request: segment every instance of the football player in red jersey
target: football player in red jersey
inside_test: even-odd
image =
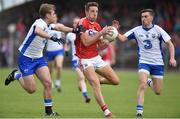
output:
[[[96,21],[98,14],[98,3],[94,2],[88,2],[85,6],[85,10],[86,16],[79,21],[79,25],[81,25],[84,27],[85,31],[77,36],[77,39],[75,40],[76,50],[76,55],[80,58],[79,63],[82,69],[84,74],[90,83],[93,89],[94,95],[97,102],[100,106],[106,117],[112,117],[113,115],[111,111],[108,108],[105,102],[101,91],[101,87],[100,84],[107,84],[118,85],[119,83],[119,79],[118,77],[112,68],[108,64],[104,62],[98,53],[98,44],[102,42],[103,41],[101,37],[105,34],[107,34],[111,27],[107,27],[107,26],[102,29],[101,27]],[[103,80],[99,80],[99,79],[96,73],[97,73],[103,77],[104,77]]]

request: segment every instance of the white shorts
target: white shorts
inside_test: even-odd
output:
[[[97,55],[99,56],[94,57],[90,59],[81,59],[79,63],[81,68],[84,70],[85,69],[90,66],[93,66],[95,70],[96,69],[101,68],[107,66],[105,65],[109,65],[104,61],[102,60],[101,56]]]

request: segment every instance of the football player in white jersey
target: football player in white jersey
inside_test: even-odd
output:
[[[55,68],[56,72],[55,87],[59,93],[60,91],[61,93],[61,74],[63,65],[64,57],[64,48],[63,44],[60,44],[56,42],[49,40],[48,39],[46,46],[46,55],[48,62],[48,67],[50,71],[51,77],[52,79],[53,68]],[[48,30],[48,32],[50,35],[57,36],[59,38],[63,38],[64,34],[63,36],[64,33],[59,31],[53,30]],[[52,83],[53,85],[53,82]]]
[[[75,54],[75,46],[74,42],[76,38],[76,34],[70,32],[70,34],[69,32],[66,36],[66,42],[65,47],[66,55],[69,51],[69,49],[71,49],[72,65],[73,69],[76,73],[77,74],[77,78],[79,85],[79,87],[81,91],[86,103],[89,103],[90,102],[90,98],[88,96],[87,88],[85,80],[85,77],[83,73],[80,69],[78,63],[78,58]],[[79,17],[75,17],[73,20],[73,27],[76,27],[80,19]]]
[[[164,66],[163,56],[162,47],[162,42],[165,42],[167,45],[169,50],[170,56],[169,64],[175,68],[176,64],[174,46],[171,41],[171,38],[160,26],[153,24],[154,12],[152,9],[144,9],[140,12],[142,25],[134,28],[130,30],[123,35],[119,34],[118,37],[119,40],[124,41],[133,39],[136,40],[138,46],[139,66],[138,64],[139,70],[138,69],[139,75],[139,85],[137,93],[137,98],[136,115],[137,117],[142,116],[143,110],[144,98],[144,94],[147,84],[152,87],[152,88],[155,93],[155,94],[160,95],[162,88],[163,84]],[[119,23],[115,20],[117,29],[119,27]],[[150,74],[152,79],[149,80],[148,78]]]
[[[46,115],[50,116],[54,116],[59,115],[55,112],[53,112],[52,107],[52,88],[51,79],[48,67],[44,57],[43,56],[43,50],[47,41],[46,39],[55,41],[61,43],[65,42],[61,39],[59,39],[55,36],[50,36],[46,31],[48,27],[49,24],[54,23],[57,18],[55,11],[55,6],[51,4],[43,3],[45,4],[41,4],[39,11],[40,18],[35,21],[32,25],[29,31],[19,49],[19,54],[18,65],[20,72],[16,69],[13,70],[8,76],[5,81],[5,85],[9,85],[12,81],[17,80],[20,84],[27,92],[31,94],[35,92],[36,90],[36,85],[35,80],[33,74],[35,74],[39,79],[42,83],[44,87],[44,92],[43,92],[45,111]],[[53,25],[53,28],[60,31],[67,32],[72,32],[79,33],[80,31],[80,27],[78,28],[70,28],[58,23]]]

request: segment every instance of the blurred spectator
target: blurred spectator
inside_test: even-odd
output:
[[[8,66],[7,62],[8,56],[8,40],[5,38],[0,38],[0,67],[4,67]]]
[[[103,12],[100,8],[99,13],[99,15],[98,22],[103,26],[112,24],[109,22],[115,19],[120,21],[122,33],[127,31],[127,30],[132,28],[140,23],[140,19],[138,23],[139,16],[137,14],[140,9],[147,8],[152,8],[156,12],[155,16],[155,20],[154,23],[155,23],[162,27],[170,34],[177,37],[176,39],[179,39],[180,33],[180,1],[178,0],[165,1],[163,0],[129,1],[130,0],[125,1],[119,0],[113,0],[109,1],[98,1],[101,6],[102,6]],[[17,23],[16,26],[17,36],[18,41],[14,42],[16,47],[20,42],[22,38],[23,40],[23,36],[28,28],[29,28],[33,21],[37,18],[38,14],[39,5],[43,2],[50,2],[56,5],[57,7],[57,12],[60,19],[60,22],[63,23],[68,26],[70,25],[72,20],[71,19],[75,16],[84,17],[84,11],[83,4],[87,1],[81,1],[77,2],[73,0],[60,0],[62,1],[55,0],[51,1],[47,0],[43,0],[35,1],[35,0],[31,2],[32,3],[22,5],[3,12],[0,16],[1,17],[0,22],[0,26],[1,26],[0,30],[4,32],[7,36],[6,26],[7,27],[9,23]],[[116,59],[117,61],[115,67],[116,65],[118,67],[122,65],[118,64],[119,63],[126,59],[127,62],[129,57],[130,60],[131,58],[131,53],[133,56],[134,49],[134,45],[130,43],[131,47],[127,46],[130,44],[124,44],[122,45],[118,45],[119,49],[121,49],[121,52],[116,52],[118,53]],[[176,53],[177,57],[179,57],[179,53],[178,49],[179,45],[178,46],[176,42],[179,40],[175,40]],[[122,53],[128,57],[124,58],[120,53]],[[126,67],[128,65],[124,64],[126,65],[122,67]],[[131,67],[132,65],[137,66],[132,63]],[[128,51],[127,52],[127,47],[128,47]],[[0,35],[2,34],[1,32]]]
[[[17,24],[16,25],[16,31],[18,40],[22,40],[21,41],[24,39],[26,32],[26,27],[24,23],[23,22],[23,17],[20,17],[18,20]]]

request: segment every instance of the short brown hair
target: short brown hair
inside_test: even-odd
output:
[[[87,4],[86,2],[85,9],[87,12],[91,6],[94,6],[99,7],[99,4],[96,2],[88,2]]]
[[[145,12],[149,12],[151,16],[152,14],[153,18],[155,14],[153,10],[153,9],[144,9],[140,11],[140,15]]]
[[[51,10],[54,10],[55,12],[56,8],[55,5],[46,3],[45,3],[41,4],[41,5],[39,9],[39,14],[41,18],[44,18],[47,13],[50,13]]]

